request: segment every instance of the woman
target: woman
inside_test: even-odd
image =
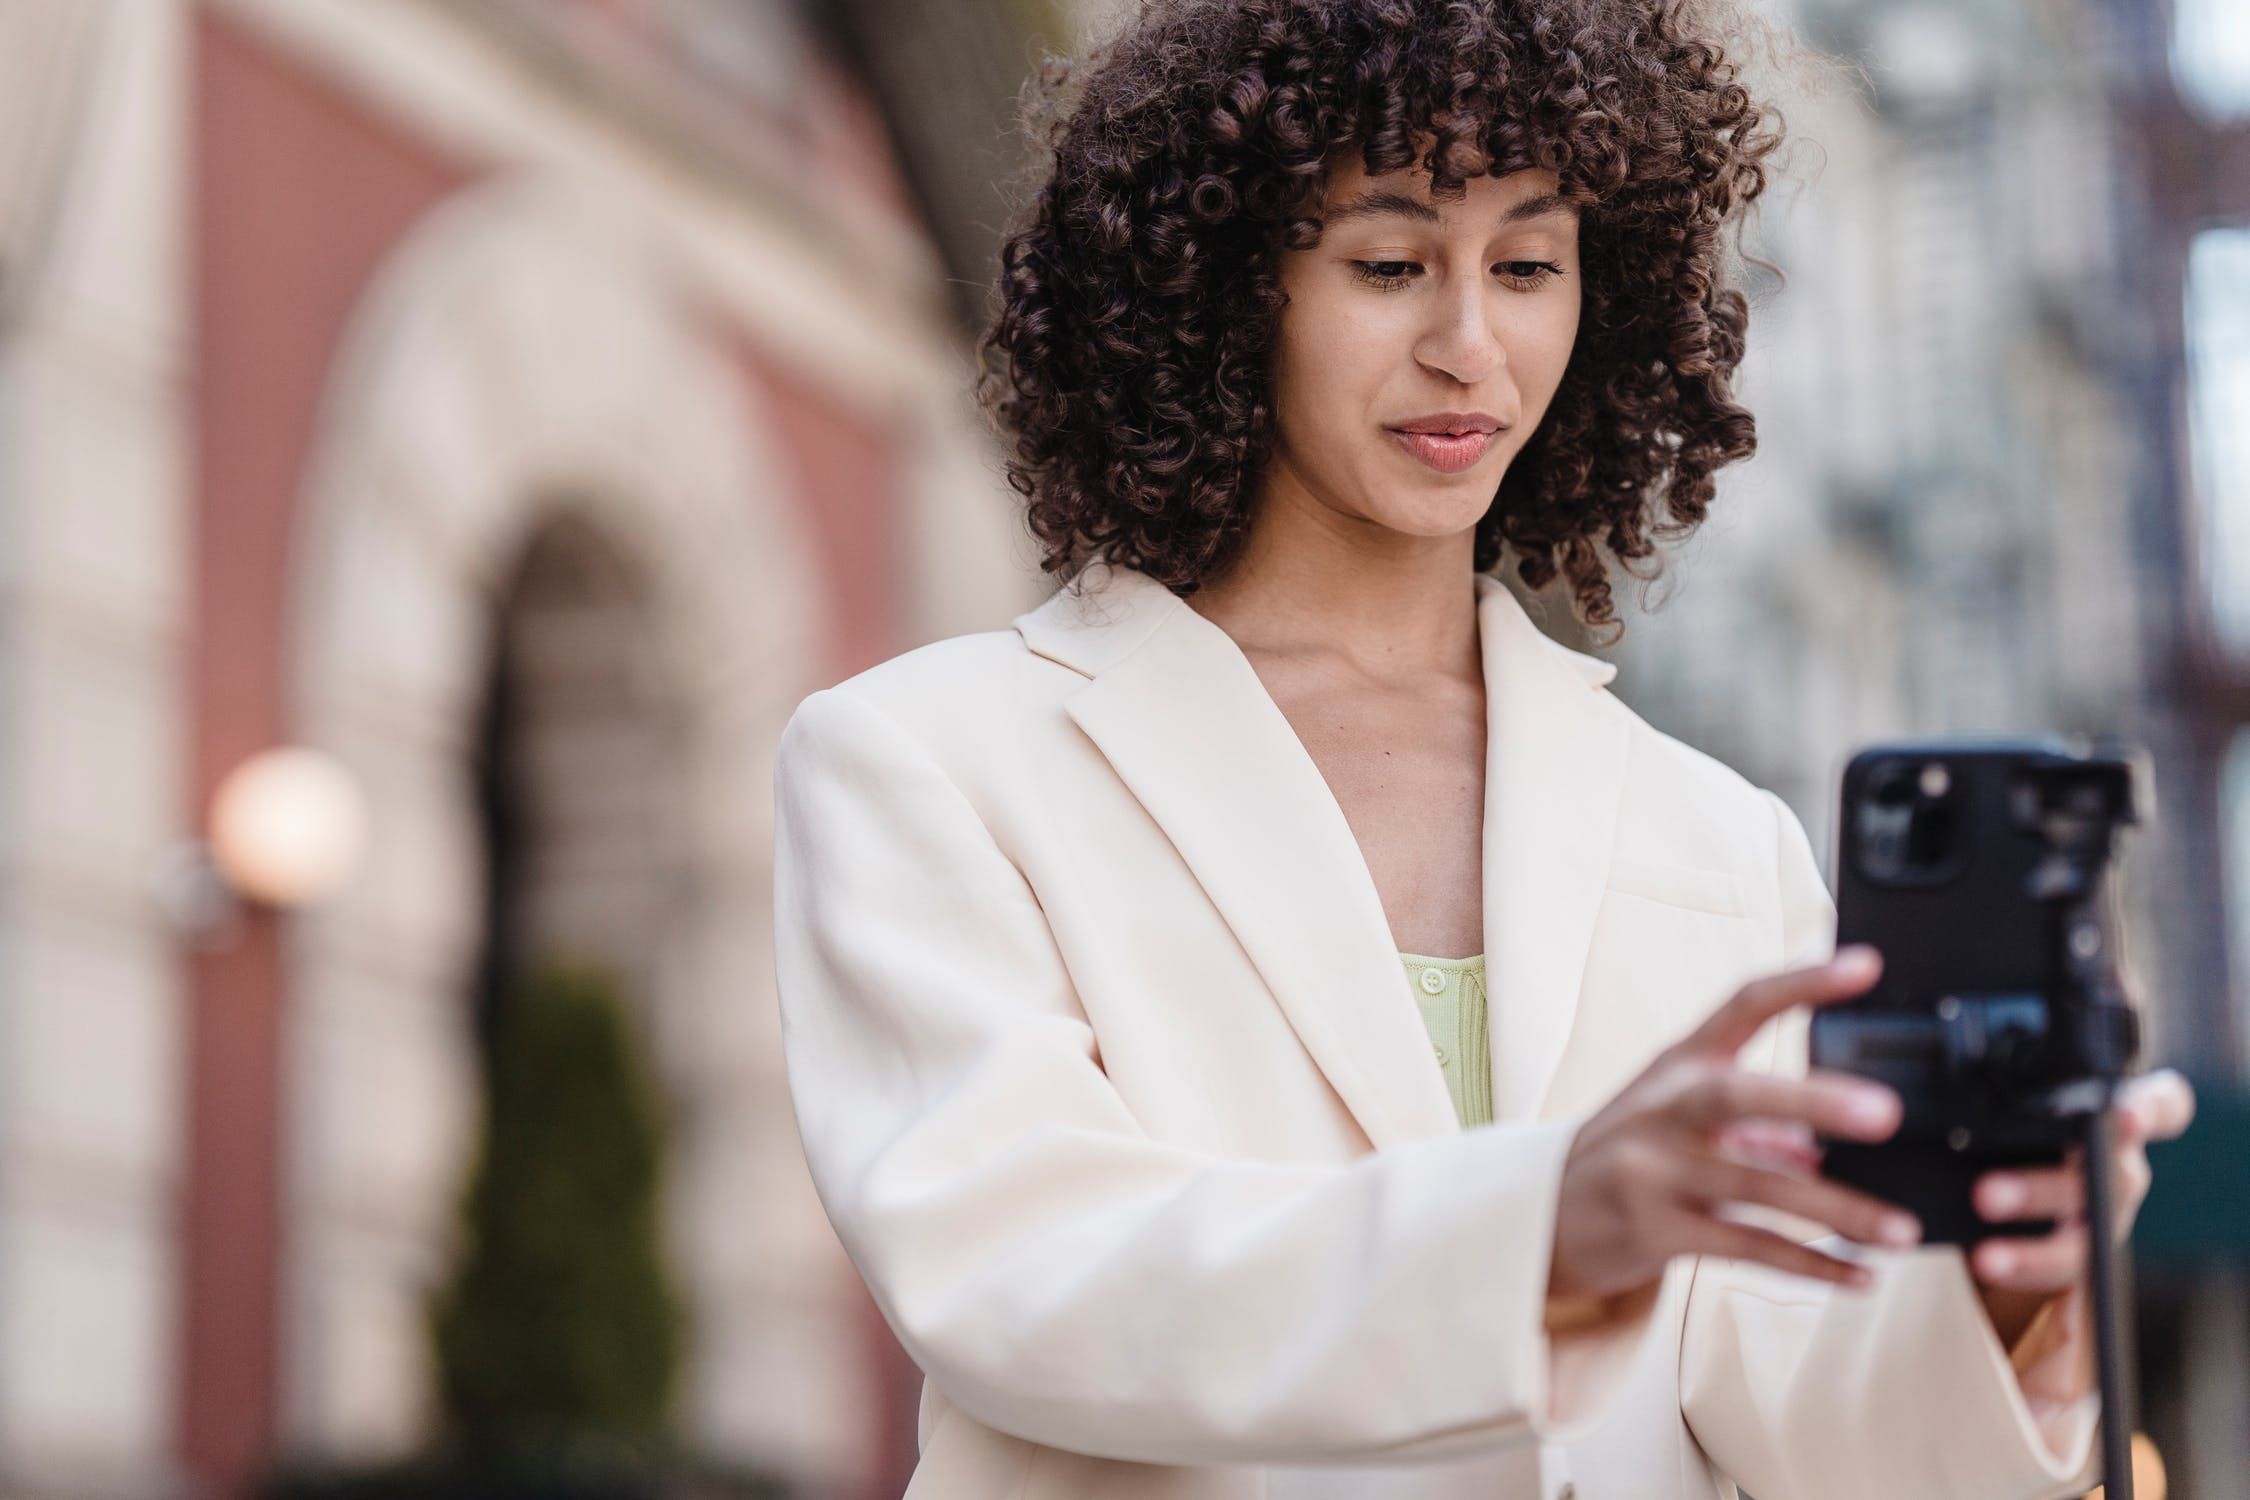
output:
[[[1547,639],[1492,572],[1507,550],[1533,589],[1561,575],[1588,624],[1613,623],[1603,555],[1631,562],[1702,518],[1716,469],[1752,451],[1752,419],[1729,395],[1747,320],[1723,274],[1720,229],[1759,193],[1776,138],[1695,16],[1664,0],[1158,0],[1104,53],[1053,136],[1053,170],[1004,257],[995,402],[1057,593],[1008,629],[935,642],[806,699],[784,733],[777,770],[777,963],[791,1092],[822,1205],[925,1382],[913,1497],[1434,1497],[1824,1500],[2078,1495],[2093,1479],[2080,1197],[2068,1170],[1998,1175],[1979,1186],[1987,1213],[2068,1220],[2046,1241],[1919,1249],[1911,1217],[1819,1177],[1811,1130],[1880,1140],[1899,1117],[1889,1090],[1804,1068],[1804,1015],[1869,986],[1874,955],[1830,951],[1834,914],[1802,826],[1781,800],[1638,719],[1605,689],[1615,668]],[[2114,1170],[2129,1219],[2147,1186],[2144,1141],[2185,1126],[2185,1084],[2160,1074],[2128,1097]]]

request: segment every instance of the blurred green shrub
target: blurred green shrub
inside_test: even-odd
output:
[[[658,1085],[645,1065],[620,988],[607,973],[582,967],[548,964],[511,986],[497,1010],[486,1062],[483,1132],[461,1199],[462,1239],[455,1271],[427,1308],[444,1436],[433,1452],[391,1464],[342,1466],[298,1461],[275,1466],[256,1489],[265,1500],[788,1500],[792,1487],[776,1475],[708,1459],[681,1449],[668,1426],[689,1328],[663,1258],[660,1221],[667,1127]]]
[[[595,969],[551,964],[530,973],[503,998],[488,1051],[483,1134],[463,1199],[463,1244],[455,1272],[428,1308],[440,1407],[448,1440],[467,1453],[557,1449],[590,1441],[662,1447],[687,1335],[685,1315],[661,1253],[660,1213],[666,1127],[660,1095],[636,1044],[631,1018],[612,978]]]

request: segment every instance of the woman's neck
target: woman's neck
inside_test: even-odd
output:
[[[1472,533],[1435,537],[1410,536],[1337,515],[1318,504],[1274,496],[1262,507],[1242,552],[1229,569],[1188,596],[1189,604],[1226,631],[1248,655],[1261,653],[1325,659],[1375,681],[1393,684],[1438,676],[1473,681],[1480,677]]]

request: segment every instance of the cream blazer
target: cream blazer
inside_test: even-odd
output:
[[[1489,718],[1482,847],[1495,1123],[1463,1130],[1431,1052],[1370,873],[1326,781],[1230,636],[1145,573],[1099,567],[1000,630],[945,638],[804,699],[785,728],[776,761],[776,961],[788,1083],[818,1199],[891,1328],[925,1375],[911,1500],[1440,1500],[1728,1500],[1956,1500],[2076,1496],[2095,1483],[2095,1395],[2041,1428],[1953,1247],[1861,1251],[1877,1283],[1860,1293],[1727,1259],[1682,1256],[1626,1318],[1550,1341],[1542,1320],[1560,1175],[1574,1131],[1653,1057],[1747,980],[1833,951],[1833,907],[1801,823],[1779,798],[1641,720],[1605,688],[1615,668],[1550,640],[1496,579],[1475,579]],[[1748,1066],[1803,1071],[1802,1015],[1769,1026],[1742,1054]]]

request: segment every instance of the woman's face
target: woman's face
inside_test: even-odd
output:
[[[1279,275],[1289,300],[1281,316],[1274,369],[1278,443],[1265,487],[1394,531],[1429,537],[1472,529],[1491,503],[1508,464],[1534,431],[1559,385],[1573,345],[1581,303],[1576,212],[1554,197],[1558,178],[1544,169],[1469,179],[1460,201],[1431,201],[1427,174],[1415,168],[1370,178],[1354,153],[1331,175],[1320,245],[1284,254]],[[1432,417],[1441,428],[1493,428],[1463,437],[1407,437],[1400,428]]]

